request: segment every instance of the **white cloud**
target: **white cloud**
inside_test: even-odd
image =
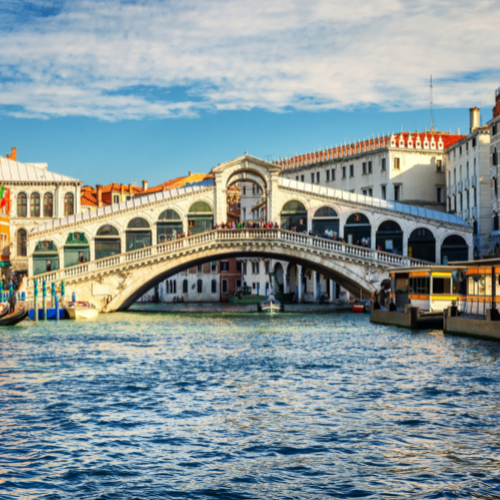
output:
[[[397,0],[251,0],[189,0],[165,1],[73,0],[69,1],[31,0],[20,14],[13,1],[3,0],[0,12],[12,28],[4,32],[0,40],[0,104],[5,112],[19,116],[45,117],[75,115],[96,117],[108,120],[150,117],[194,116],[201,110],[244,109],[261,108],[278,112],[290,109],[315,110],[377,105],[386,110],[423,108],[428,105],[428,77],[434,75],[436,105],[451,107],[491,102],[494,89],[500,85],[497,21],[500,15],[500,5],[497,1],[425,0],[416,3]]]

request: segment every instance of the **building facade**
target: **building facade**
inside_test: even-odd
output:
[[[474,230],[474,249],[473,254],[475,259],[488,256],[491,252],[491,233],[493,228],[491,215],[490,156],[490,127],[480,127],[480,110],[476,108],[470,108],[470,133],[455,143],[447,149],[445,158],[446,174],[447,211],[457,215],[470,223]]]
[[[490,146],[490,166],[491,188],[491,207],[492,229],[492,253],[496,256],[500,256],[500,202],[498,185],[500,181],[500,91],[500,87],[495,91],[495,104],[493,110],[493,117],[488,123],[491,137]]]
[[[22,163],[17,160],[17,152],[14,147],[11,153],[5,157],[0,157],[0,180],[10,191],[11,204],[10,223],[10,258],[12,266],[12,270],[21,273],[27,273],[29,266],[27,255],[27,242],[30,231],[38,225],[60,217],[74,215],[80,211],[80,189],[82,184],[80,180],[49,171],[46,163]]]
[[[421,133],[412,133],[408,132],[360,142],[283,160],[277,162],[282,168],[281,175],[298,181],[330,187],[380,199],[400,202],[441,211],[445,211],[445,192],[446,182],[444,170],[445,150],[465,136],[458,134],[454,135],[441,132],[432,131]]]

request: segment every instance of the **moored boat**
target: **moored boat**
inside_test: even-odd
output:
[[[358,299],[356,299],[353,303],[352,308],[352,312],[358,313],[362,313],[367,312],[365,302]]]
[[[71,302],[67,304],[66,309],[71,320],[85,320],[98,318],[99,312],[94,305],[88,302],[81,301]]]
[[[261,302],[258,307],[258,312],[260,312],[272,314],[282,312],[284,312],[284,307],[279,301],[274,298],[270,298]]]
[[[15,312],[9,313],[10,312],[5,313],[5,309],[1,312],[3,313],[0,317],[0,326],[12,326],[17,324],[24,320],[29,314],[29,310],[26,306],[22,306],[20,309],[13,311]],[[4,307],[9,308],[9,304]]]

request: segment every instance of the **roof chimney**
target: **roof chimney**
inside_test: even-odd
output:
[[[132,197],[133,193],[133,188],[132,184],[129,184],[129,195],[131,195]]]
[[[17,161],[17,147],[11,147],[11,153],[9,153],[5,156],[9,159],[13,159],[11,160]]]
[[[96,186],[97,192],[97,204],[98,208],[102,207],[102,185],[98,185]]]
[[[480,110],[476,107],[472,107],[474,108],[470,108],[470,131],[471,133],[477,129],[479,128],[480,114]]]
[[[148,188],[148,181],[144,180],[142,182],[142,187],[143,191],[146,191]]]
[[[189,177],[192,176],[193,172],[192,174],[192,171],[189,171],[188,174]]]

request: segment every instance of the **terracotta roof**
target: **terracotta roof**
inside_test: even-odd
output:
[[[212,174],[192,174],[188,176],[179,177],[144,191],[141,191],[141,194],[149,194],[157,192],[164,191],[176,188],[183,187],[186,185],[201,182],[207,179],[215,177]]]
[[[133,193],[135,194],[142,193],[143,191],[141,187],[130,185],[116,183],[112,183],[102,187],[102,193],[121,192],[123,187],[123,192],[129,192],[131,187]]]
[[[443,151],[455,143],[466,137],[465,135],[454,135],[443,132],[434,131],[419,133],[404,132],[394,135],[394,134],[353,143],[325,150],[313,152],[308,154],[296,156],[273,162],[285,169],[299,167],[346,157],[383,148],[400,148],[420,150],[434,150]]]

